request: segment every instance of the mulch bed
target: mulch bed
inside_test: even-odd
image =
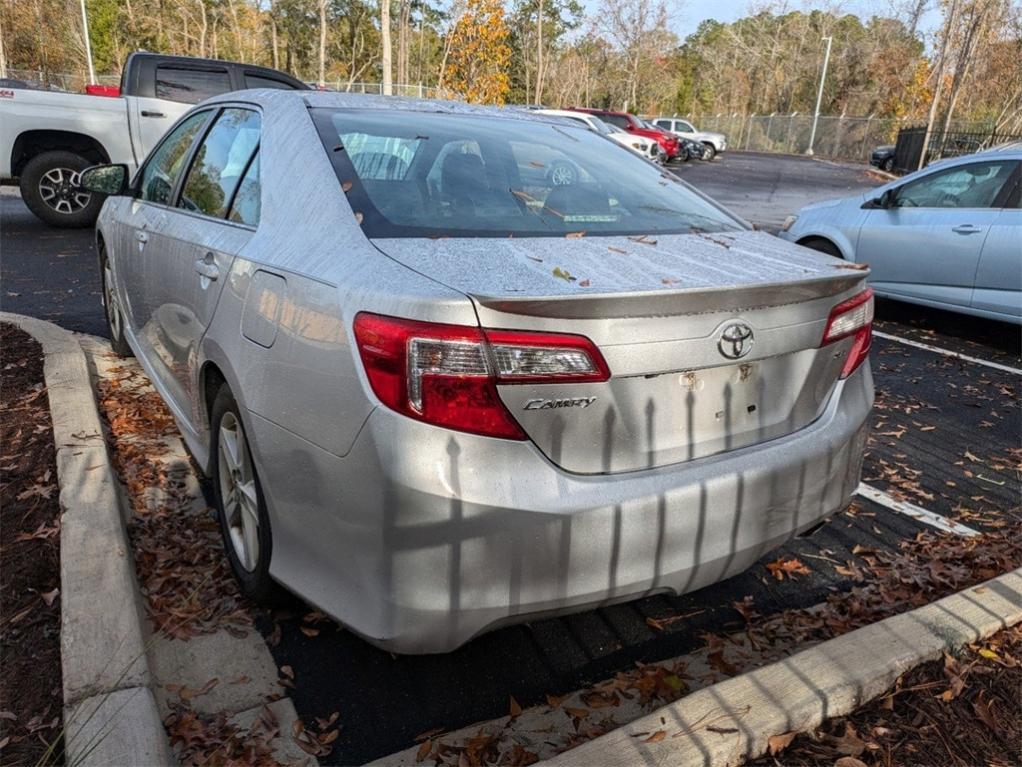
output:
[[[61,764],[61,748],[49,746],[60,738],[63,706],[60,646],[60,515],[52,425],[43,373],[42,347],[27,334],[12,325],[0,324],[0,519],[0,651],[3,661],[0,681],[0,762],[5,765]]]
[[[758,767],[877,767],[926,765],[1014,767],[1022,762],[1022,625],[1001,631],[986,641],[963,649],[956,658],[947,654],[943,660],[928,662],[903,675],[891,690],[848,716],[830,719],[812,733],[776,736],[770,742],[775,755],[766,755],[748,764]]]

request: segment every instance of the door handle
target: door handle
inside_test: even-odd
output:
[[[215,263],[204,259],[200,259],[195,262],[195,271],[204,278],[214,281],[218,279],[220,275],[219,270]],[[212,259],[211,254],[206,257]]]
[[[147,117],[162,118],[166,116],[163,112],[147,110],[141,110],[141,117]]]
[[[952,228],[952,231],[959,234],[967,234],[978,233],[982,231],[982,229],[973,225],[966,224],[964,225],[960,225]]]
[[[148,234],[143,231],[138,231],[135,236],[137,241],[141,243],[145,243],[148,242]]]

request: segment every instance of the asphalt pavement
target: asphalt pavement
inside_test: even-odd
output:
[[[507,714],[510,695],[524,707],[608,677],[638,661],[649,662],[683,654],[704,644],[703,634],[722,634],[743,624],[732,604],[749,596],[760,614],[821,603],[830,593],[850,591],[853,582],[838,569],[858,546],[888,550],[932,526],[859,496],[850,511],[837,515],[812,537],[796,539],[734,578],[685,596],[654,596],[621,605],[501,629],[481,636],[455,652],[443,655],[398,657],[376,649],[327,620],[313,624],[319,633],[307,631],[309,608],[297,602],[258,623],[278,666],[289,665],[294,671],[294,688],[287,691],[305,722],[339,712],[342,729],[326,764],[358,763],[411,746],[416,735],[437,728],[451,729]],[[941,519],[951,516],[974,530],[986,530],[1019,502],[1020,376],[996,366],[1021,367],[1019,331],[1014,326],[880,300],[875,328],[886,336],[875,338],[872,363],[878,394],[862,479],[881,492],[894,492]],[[3,309],[48,319],[71,329],[105,336],[96,263],[90,232],[51,229],[33,219],[16,196],[0,191],[0,303]],[[691,163],[678,169],[680,176],[766,229],[808,202],[848,194],[880,183],[864,169],[793,157],[729,153],[712,163]],[[795,581],[769,578],[764,564],[781,556],[800,559],[812,574]],[[661,632],[646,619],[694,613]],[[941,349],[977,360],[948,357]]]

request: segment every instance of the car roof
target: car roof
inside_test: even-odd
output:
[[[453,100],[428,99],[314,90],[292,91],[280,89],[266,88],[232,92],[215,96],[202,103],[211,104],[243,100],[265,107],[286,102],[293,104],[303,103],[310,108],[367,109],[394,111],[468,115],[535,122],[563,124],[562,120],[554,116],[545,115],[538,110],[526,109],[516,105],[500,106],[479,105]]]

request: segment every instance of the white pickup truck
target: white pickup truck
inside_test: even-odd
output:
[[[124,163],[133,171],[176,119],[192,105],[219,93],[254,88],[307,89],[307,85],[285,73],[262,67],[231,62],[133,52],[125,63],[118,96],[111,97],[0,87],[0,184],[18,181],[22,196],[29,209],[44,222],[58,227],[80,227],[93,225],[103,199],[78,188],[78,176],[86,166],[104,163]]]

